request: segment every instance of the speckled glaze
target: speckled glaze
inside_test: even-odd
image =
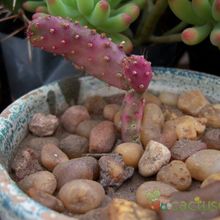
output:
[[[19,144],[27,133],[27,126],[30,119],[35,112],[41,112],[57,114],[61,113],[66,108],[76,102],[82,103],[86,96],[98,95],[107,96],[119,93],[123,93],[123,91],[108,86],[104,83],[91,77],[87,77],[79,78],[75,76],[40,88],[29,93],[16,101],[1,113],[0,118],[0,204],[0,215],[2,220],[13,220],[17,219],[22,220],[38,220],[42,219],[49,220],[55,220],[59,219],[63,220],[74,219],[54,212],[32,200],[17,187],[14,181],[12,181],[7,172],[9,162]],[[202,90],[206,96],[210,98],[213,101],[220,103],[220,78],[218,77],[196,72],[176,69],[164,68],[154,68],[154,76],[149,89],[154,92],[169,91],[179,93],[184,90],[188,90],[198,88]]]

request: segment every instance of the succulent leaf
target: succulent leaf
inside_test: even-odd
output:
[[[209,34],[212,29],[212,25],[210,24],[206,24],[202,26],[196,26],[189,28],[185,29],[182,33],[182,38],[183,42],[189,45],[195,45],[201,42],[206,38],[207,38]]]
[[[198,17],[193,10],[192,4],[193,3],[188,0],[168,0],[169,6],[175,15],[181,20],[189,24],[197,25],[201,25],[204,23],[205,19],[201,18]]]

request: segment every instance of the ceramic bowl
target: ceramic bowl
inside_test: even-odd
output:
[[[0,215],[2,220],[33,220],[31,219],[38,220],[73,219],[57,213],[39,204],[31,199],[17,187],[16,183],[11,179],[8,173],[8,165],[15,152],[17,147],[27,133],[28,124],[32,116],[36,112],[41,112],[58,114],[70,105],[74,104],[74,102],[81,102],[89,95],[91,96],[95,94],[97,95],[108,96],[123,92],[121,90],[106,86],[106,84],[92,77],[87,77],[79,78],[77,76],[44,86],[25,95],[16,101],[3,111],[0,116],[0,201]],[[168,91],[176,93],[179,93],[184,90],[189,90],[197,88],[202,90],[205,95],[213,101],[220,103],[220,78],[203,73],[184,70],[165,68],[154,68],[154,76],[149,89],[154,92]]]

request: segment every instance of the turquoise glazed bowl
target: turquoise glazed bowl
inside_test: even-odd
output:
[[[0,198],[0,215],[2,220],[13,220],[17,219],[22,220],[41,220],[74,219],[57,213],[39,204],[31,199],[17,187],[16,183],[11,179],[8,173],[8,165],[15,152],[17,147],[24,137],[26,136],[28,124],[33,114],[39,112],[58,114],[60,113],[69,106],[77,102],[81,103],[88,96],[97,95],[108,96],[124,92],[112,87],[107,87],[105,83],[91,77],[84,77],[80,78],[76,76],[44,86],[29,93],[17,100],[1,113],[0,118]],[[176,93],[180,93],[181,91],[195,89],[197,88],[202,90],[205,95],[212,101],[220,103],[220,78],[203,73],[196,72],[185,70],[165,68],[154,68],[154,76],[149,89],[154,92],[168,91]]]

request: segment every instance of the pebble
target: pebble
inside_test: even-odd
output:
[[[103,115],[105,119],[112,121],[114,120],[114,117],[116,113],[120,110],[120,106],[116,104],[109,104],[105,106],[103,111]]]
[[[161,102],[159,98],[151,93],[146,91],[146,92],[143,93],[143,97],[145,101],[145,104],[151,103],[155,104],[159,106],[161,106]]]
[[[91,114],[102,114],[103,112],[103,110],[106,104],[107,104],[103,97],[99,96],[93,96],[89,97],[85,100],[84,105]]]
[[[138,204],[144,208],[147,208],[156,210],[160,209],[160,202],[164,201],[162,197],[169,197],[173,192],[177,192],[177,189],[174,187],[168,184],[158,181],[148,181],[141,184],[136,191],[136,201]]]
[[[220,150],[220,129],[209,129],[211,130],[207,130],[204,135],[202,139],[203,139],[203,140],[207,145],[208,148]]]
[[[202,150],[197,152],[191,156],[186,160],[186,164],[188,169],[190,172],[192,177],[197,180],[202,181],[212,174],[219,172],[220,172],[220,151],[211,149],[206,149],[208,150]]]
[[[100,183],[105,187],[117,187],[121,186],[124,181],[128,179],[132,176],[134,172],[134,168],[132,167],[126,166],[123,160],[121,155],[117,154],[112,154],[114,155],[102,156],[98,161],[100,169]]]
[[[86,121],[82,121],[81,124],[80,122],[76,129],[76,134],[77,134],[84,137],[89,138],[91,130],[99,123],[100,123],[100,121],[94,120],[84,120]]]
[[[171,154],[168,148],[162,144],[159,143],[155,141],[150,141],[145,150],[144,153],[139,161],[138,167],[139,169],[139,173],[143,176],[148,177],[153,175],[157,173],[160,169],[160,168],[170,162]]]
[[[171,151],[171,155],[173,159],[180,160],[184,161],[185,160],[190,156],[197,152],[201,150],[203,150],[207,148],[207,145],[203,142],[199,140],[192,140],[182,139],[178,141],[177,141],[174,146],[170,149]]]
[[[79,214],[88,212],[89,211],[98,207],[99,207],[105,196],[105,192],[102,186],[102,185],[95,181],[82,179],[77,179],[79,180],[73,180],[65,184],[60,190],[58,194],[59,199],[63,202],[64,205],[67,210],[73,213],[79,213]]]
[[[35,149],[30,148],[26,148],[17,154],[13,160],[11,165],[12,173],[13,173],[16,180],[20,180],[24,178],[26,176],[34,173],[38,171],[42,171],[43,169],[43,168],[39,162],[38,158],[38,154]]]
[[[149,209],[143,208],[134,202],[118,198],[116,198],[112,200],[108,207],[109,219],[110,220],[159,220],[159,219],[155,211]]]
[[[182,112],[178,109],[172,106],[168,105],[164,105],[163,104],[162,109],[164,115],[165,121],[172,120],[173,120],[181,116],[183,116],[183,112]]]
[[[89,141],[89,152],[94,153],[106,153],[111,151],[116,139],[116,133],[115,128],[113,123],[109,121],[102,121],[96,126],[92,129],[90,134]]]
[[[186,115],[180,117],[175,120],[176,122],[176,132],[178,139],[197,139],[197,137],[205,131],[206,127],[206,122],[207,122],[206,118],[197,118],[190,116]]]
[[[176,189],[181,190],[186,190],[191,186],[192,180],[190,173],[186,166],[184,162],[178,160],[174,160],[169,163],[169,164],[162,167],[157,174],[157,178],[156,176],[157,181],[160,181],[171,185],[175,187]]]
[[[220,128],[220,109],[215,107],[212,105],[208,105],[206,106],[200,111],[199,116],[201,117],[205,117],[207,120],[207,125],[213,128]]]
[[[164,104],[166,105],[175,106],[177,105],[178,97],[178,95],[173,93],[167,92],[161,92],[159,96],[160,101]]]
[[[202,188],[214,182],[219,181],[220,181],[220,171],[219,173],[215,173],[207,177],[202,183],[200,187]]]
[[[56,179],[54,175],[48,171],[40,171],[33,174],[27,176],[23,179],[18,183],[21,188],[26,192],[31,188],[35,188],[38,190],[40,190],[46,192],[50,194],[53,194],[56,188],[57,184],[57,183]]]
[[[74,133],[75,132],[77,127],[79,123],[85,120],[91,119],[87,109],[83,106],[79,105],[76,105],[69,108],[65,111],[61,117],[61,123],[66,131],[70,133]]]
[[[60,141],[60,146],[59,146],[62,151],[70,158],[74,158],[79,157],[83,154],[88,152],[89,147],[89,143],[87,138],[77,135],[71,134],[64,138]]]
[[[46,167],[48,170],[52,171],[57,164],[65,162],[69,160],[66,154],[59,149],[56,145],[52,144],[46,144],[48,145],[44,145],[41,151],[41,162],[45,168]]]
[[[57,138],[53,137],[31,137],[27,144],[28,147],[34,149],[36,152],[39,159],[40,157],[41,151],[43,146],[47,144],[53,144],[57,146],[59,146],[59,140]]]
[[[57,180],[57,187],[60,188],[66,183],[72,180],[77,179],[87,179],[94,180],[98,178],[99,174],[99,170],[98,163],[96,159],[92,157],[80,157],[82,158],[78,158],[72,159],[66,162],[58,164],[54,169],[53,172]]]
[[[160,107],[157,105],[153,103],[147,103],[149,104],[145,105],[143,119],[142,118],[141,137],[141,141],[144,146],[146,146],[150,140],[160,141],[161,131],[162,127],[164,123],[164,116],[162,111]]]
[[[53,115],[49,114],[47,115],[43,113],[38,113],[34,114],[29,124],[29,130],[35,135],[41,137],[53,135],[59,124],[59,121],[57,117]]]
[[[133,168],[137,168],[138,164],[139,161],[144,151],[143,152],[143,148],[140,144],[134,143],[124,143],[117,145],[113,151],[119,154],[123,157],[123,162],[124,160],[125,165],[135,167]]]
[[[56,197],[45,192],[37,189],[35,188],[30,188],[27,193],[31,198],[45,206],[58,212],[63,212],[64,210],[64,206],[62,202],[57,198]]]
[[[208,104],[209,104],[208,100],[206,98],[202,93],[200,90],[192,90],[190,91],[186,91],[180,94],[178,100],[177,104],[178,108],[186,113],[190,114],[191,115],[197,116],[202,108]]]
[[[169,120],[165,122],[163,127],[159,142],[165,145],[166,147],[171,148],[175,143],[177,141],[176,126],[175,120]]]

